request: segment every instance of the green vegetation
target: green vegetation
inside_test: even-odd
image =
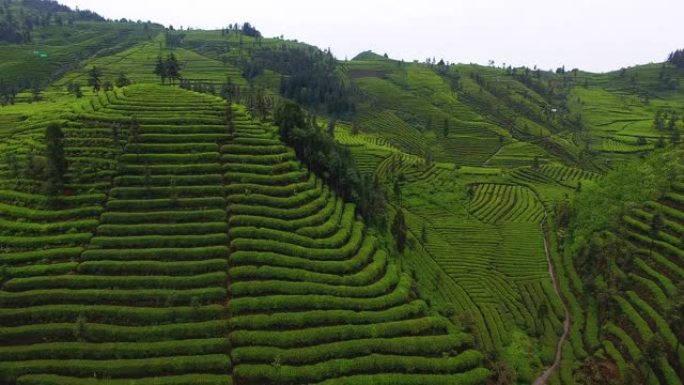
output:
[[[603,351],[617,363],[621,378],[630,377],[641,383],[681,384],[681,378],[678,374],[684,367],[680,347],[682,342],[681,325],[681,297],[682,283],[681,244],[682,228],[678,223],[682,216],[677,200],[682,185],[678,182],[682,176],[684,160],[679,149],[654,154],[644,161],[622,166],[608,173],[601,185],[591,185],[578,195],[575,207],[576,213],[570,221],[571,233],[565,243],[576,257],[574,262],[580,282],[576,287],[577,291],[597,300],[597,305],[589,306],[585,331],[591,361]],[[598,331],[595,325],[597,321],[604,326]]]
[[[0,1],[0,297],[0,382],[8,385],[87,384],[531,384],[549,368],[548,384],[681,384],[684,367],[684,263],[684,159],[682,155],[682,50],[674,51],[665,63],[633,67],[607,73],[452,64],[434,60],[406,63],[366,51],[349,62],[302,43],[265,37],[248,22],[213,31],[166,29],[150,22],[108,21],[89,11],[73,11],[52,1]]]

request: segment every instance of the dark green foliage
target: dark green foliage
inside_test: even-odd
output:
[[[391,232],[395,239],[397,247],[400,253],[403,253],[406,245],[407,237],[407,228],[403,210],[399,209],[395,215],[391,228]]]
[[[679,49],[669,54],[668,58],[668,62],[672,64],[679,68],[684,68],[684,49]]]
[[[10,82],[5,81],[4,79],[0,78],[0,106],[11,105],[15,103],[16,96],[20,90],[20,87]]]
[[[72,94],[77,98],[82,98],[83,94],[81,89],[81,85],[78,83],[69,83],[67,87],[67,91]]]
[[[115,84],[117,87],[121,88],[127,86],[131,84],[131,80],[128,78],[124,72],[121,72],[117,78]]]
[[[178,33],[172,32],[172,27],[171,30],[165,30],[165,40],[166,48],[170,49],[174,49],[180,47],[186,35],[185,33],[181,32]]]
[[[92,87],[95,93],[99,92],[103,85],[102,81],[103,71],[94,65],[88,73],[88,85]]]
[[[47,170],[47,182],[49,186],[48,193],[53,196],[61,193],[65,180],[65,175],[68,166],[66,157],[64,151],[64,147],[63,143],[64,137],[60,124],[50,124],[46,130],[46,148]]]
[[[341,196],[347,201],[357,203],[360,213],[368,220],[375,223],[382,223],[384,214],[384,197],[379,183],[365,183],[355,165],[354,160],[349,149],[339,144],[332,138],[324,133],[318,128],[307,124],[307,119],[301,107],[291,101],[284,101],[275,111],[275,121],[280,130],[280,138],[294,148],[299,159],[312,171],[333,188],[335,192]]]
[[[175,55],[171,52],[164,61],[161,56],[158,56],[155,64],[154,73],[155,74],[160,77],[162,84],[166,83],[167,78],[171,80],[172,84],[177,80],[182,80],[181,71],[181,67]]]
[[[279,90],[280,94],[285,97],[318,111],[334,115],[353,113],[354,107],[351,101],[349,87],[345,85],[340,75],[337,62],[330,51],[322,51],[311,49],[304,49],[297,47],[285,47],[281,49],[273,47],[264,47],[254,51],[250,64],[251,72],[257,74],[261,72],[261,68],[273,70],[283,75]]]
[[[242,26],[241,30],[244,35],[252,37],[259,38],[261,37],[261,33],[254,27],[248,22],[245,22]]]

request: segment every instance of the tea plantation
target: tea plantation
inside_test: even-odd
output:
[[[64,115],[64,141],[69,165],[79,174],[68,174],[70,195],[53,202],[34,192],[42,182],[17,176],[3,167],[2,212],[3,277],[0,315],[3,321],[0,373],[8,384],[88,384],[100,379],[112,384],[136,382],[142,384],[385,383],[390,384],[435,383],[476,384],[487,378],[489,372],[481,367],[482,353],[472,349],[474,339],[434,311],[415,292],[414,284],[355,214],[354,206],[344,202],[297,162],[293,152],[280,142],[273,129],[251,119],[241,106],[229,107],[219,99],[157,86],[136,86],[107,93],[92,104]],[[41,130],[23,132],[5,143],[23,165],[41,143]],[[225,108],[233,108],[235,132],[226,130]]]
[[[0,149],[0,384],[5,385],[353,385],[578,385],[611,384],[683,385],[684,379],[684,163],[681,134],[684,129],[683,69],[675,61],[631,67],[608,73],[455,64],[434,60],[406,62],[367,51],[348,61],[303,42],[265,37],[251,25],[232,24],[219,30],[172,29],[148,21],[112,20],[43,0],[0,0]]]

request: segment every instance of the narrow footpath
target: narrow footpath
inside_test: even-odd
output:
[[[560,300],[564,308],[565,318],[563,325],[563,333],[557,343],[556,354],[553,364],[546,369],[544,371],[533,383],[533,385],[546,385],[550,376],[559,368],[563,353],[563,344],[568,338],[570,330],[571,321],[569,308],[563,299],[555,270],[549,248],[548,236],[544,226],[547,221],[548,215],[545,207],[542,202],[544,209],[544,217],[540,225],[540,230],[542,231],[544,243],[544,247],[548,265],[549,274],[553,284],[554,289]],[[538,200],[540,198],[535,191]]]

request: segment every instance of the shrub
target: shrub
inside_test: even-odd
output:
[[[203,247],[228,243],[228,238],[226,234],[222,233],[220,234],[192,235],[178,236],[180,235],[170,236],[157,235],[139,236],[113,237],[94,237],[91,242],[91,246],[103,248],[172,248],[195,247]]]
[[[137,261],[133,264],[126,261],[88,261],[78,264],[78,272],[82,274],[113,275],[136,275],[140,276],[151,275],[174,275],[185,276],[206,273],[216,271],[226,271],[228,267],[228,263],[226,259],[210,259],[206,260],[172,262],[174,261]]]
[[[253,215],[232,215],[229,219],[229,224],[231,227],[244,226],[259,227],[275,229],[283,231],[295,232],[304,227],[313,227],[324,224],[334,213],[342,212],[344,203],[341,199],[331,200],[327,201],[325,206],[315,214],[300,218],[291,220]]]
[[[349,340],[320,345],[283,349],[272,347],[257,346],[239,347],[232,350],[231,354],[235,365],[246,363],[272,363],[277,356],[283,365],[304,365],[341,358],[350,358],[370,354],[392,354],[408,356],[431,356],[445,352],[461,350],[465,347],[472,344],[472,337],[466,334],[435,336],[434,335],[405,337],[360,339]]]
[[[471,350],[462,353],[455,357],[439,358],[411,356],[387,355],[371,355],[348,359],[332,360],[306,366],[284,366],[277,368],[271,365],[250,365],[242,364],[235,367],[233,373],[234,381],[241,383],[252,383],[256,384],[271,383],[287,383],[325,380],[332,377],[341,377],[352,374],[383,372],[400,372],[409,369],[413,372],[431,374],[444,374],[457,373],[478,366],[482,360],[481,352]]]
[[[278,186],[286,185],[303,181],[307,179],[308,175],[306,171],[295,171],[282,174],[272,175],[264,175],[248,173],[232,172],[229,171],[224,174],[226,181],[233,183],[242,183]]]
[[[306,181],[302,181],[283,186],[277,186],[254,184],[235,182],[226,186],[226,194],[229,196],[235,194],[243,194],[248,192],[252,194],[259,194],[272,196],[287,197],[295,194],[300,191],[305,191],[314,188],[314,186],[320,185],[320,182],[311,174]]]
[[[216,286],[222,286],[225,282],[228,275],[224,272],[215,272],[198,275],[176,277],[166,276],[119,276],[75,275],[47,276],[24,278],[15,278],[5,283],[4,290],[11,292],[51,289],[103,289],[107,288],[128,289],[174,289],[178,290]]]
[[[312,310],[339,309],[364,310],[375,310],[397,305],[407,300],[412,281],[406,276],[402,276],[398,284],[391,293],[373,298],[351,298],[337,297],[329,295],[277,295],[261,297],[236,298],[231,301],[228,306],[231,313],[236,315],[246,311],[262,311],[266,309],[270,311],[290,311],[308,309]]]
[[[78,258],[83,251],[83,247],[76,247],[72,248],[61,248],[38,250],[25,252],[7,253],[2,253],[2,263],[4,264],[15,265],[27,263],[31,263],[45,260],[49,261],[56,260],[65,260]]]
[[[341,260],[313,260],[304,257],[288,256],[269,252],[237,251],[232,253],[230,257],[231,265],[260,264],[304,269],[314,272],[336,274],[346,274],[353,273],[358,271],[368,264],[373,255],[376,250],[375,243],[375,238],[366,236],[360,250],[353,257]]]
[[[84,261],[95,260],[116,260],[123,261],[146,260],[166,261],[193,260],[202,260],[212,258],[228,258],[228,248],[225,246],[209,246],[207,247],[183,248],[156,248],[134,249],[111,249],[107,250],[95,249],[90,249],[83,252],[82,257]]]
[[[376,311],[330,310],[319,310],[290,313],[255,314],[251,315],[239,315],[231,317],[229,321],[232,330],[258,330],[275,329],[308,328],[326,325],[359,325],[398,321],[418,318],[427,314],[428,308],[425,302],[421,300],[415,300],[408,303],[382,310]]]
[[[86,359],[90,360],[123,359],[136,359],[171,356],[219,354],[230,350],[228,338],[213,338],[211,339],[194,339],[175,341],[148,342],[144,344],[126,342],[122,343],[107,343],[95,344],[79,342],[65,342],[6,347],[0,347],[0,361],[22,361],[46,359],[55,360]]]
[[[135,385],[233,385],[232,377],[222,374],[186,374],[186,375],[140,378],[135,379]],[[109,379],[105,380],[96,378],[80,378],[40,374],[42,375],[27,375],[20,377],[17,381],[17,385],[120,385],[130,385],[131,379]]]
[[[379,280],[367,286],[345,286],[331,285],[308,282],[292,282],[275,280],[254,282],[248,281],[240,282],[236,282],[231,285],[231,292],[234,297],[240,297],[281,294],[294,295],[328,295],[349,298],[370,298],[385,294],[391,290],[397,283],[399,279],[399,275],[395,265],[391,265],[385,275]]]
[[[209,321],[223,318],[226,312],[222,305],[211,305],[195,307],[152,308],[104,305],[95,304],[87,306],[77,305],[49,305],[12,309],[0,309],[0,320],[4,326],[32,324],[36,327],[48,323],[75,322],[79,315],[84,316],[89,322],[117,324],[124,324],[130,327],[145,325],[160,325],[172,322],[176,323]]]
[[[114,377],[125,378],[161,375],[182,374],[194,371],[198,372],[223,373],[231,369],[230,358],[226,355],[216,355],[188,356],[175,356],[159,358],[134,359],[94,360],[36,360],[21,362],[0,362],[0,371],[11,377],[17,377],[27,374],[39,374],[50,373],[62,375],[81,377],[87,377],[95,375],[99,377]]]
[[[100,218],[101,223],[106,224],[129,224],[152,223],[175,223],[198,222],[225,221],[226,215],[224,210],[215,209],[209,210],[192,210],[176,211],[144,212],[135,213],[127,212],[104,212]]]
[[[97,304],[146,305],[167,306],[190,305],[193,300],[199,299],[200,304],[216,303],[224,300],[226,296],[226,290],[219,287],[182,290],[150,289],[122,290],[98,289],[87,289],[79,290],[59,289],[37,290],[28,292],[10,293],[1,293],[0,298],[0,306],[11,308],[55,304],[68,304],[72,303],[89,304]]]
[[[129,212],[131,211],[179,209],[179,208],[188,209],[192,208],[199,209],[217,209],[225,207],[225,202],[223,198],[219,197],[211,198],[179,198],[175,200],[171,199],[151,199],[129,200],[109,200],[107,203],[107,209],[111,211],[120,211]]]
[[[364,238],[363,233],[363,223],[358,223],[353,229],[350,237],[345,244],[338,246],[337,240],[333,240],[330,245],[323,245],[334,247],[332,248],[311,248],[297,245],[283,241],[278,241],[263,239],[253,239],[239,238],[231,241],[231,246],[234,250],[239,251],[249,250],[250,251],[277,253],[287,255],[304,257],[309,259],[328,260],[343,260],[351,257],[358,251],[362,244]]]
[[[254,346],[267,346],[283,348],[310,346],[339,341],[369,338],[388,338],[402,336],[445,334],[448,328],[448,322],[442,318],[432,317],[386,322],[381,321],[377,323],[356,325],[338,325],[318,327],[296,330],[249,331],[245,330],[234,331],[229,335],[233,347]]]
[[[382,250],[375,253],[372,262],[361,270],[355,273],[342,275],[334,274],[319,273],[297,268],[286,268],[274,266],[239,266],[231,268],[229,273],[233,281],[254,279],[255,280],[276,279],[288,281],[296,281],[315,282],[336,285],[367,285],[379,278],[385,272],[385,268],[387,261],[386,255]]]
[[[268,217],[289,220],[293,220],[305,218],[323,209],[327,203],[332,198],[328,195],[320,195],[319,197],[303,205],[297,207],[285,209],[258,205],[252,205],[232,204],[228,205],[227,210],[229,216],[238,215],[246,215]]]
[[[108,225],[101,225],[98,229],[98,234],[105,236],[149,235],[196,235],[226,232],[228,231],[228,225],[224,222],[206,222],[204,223],[161,224],[156,223],[140,224]]]

